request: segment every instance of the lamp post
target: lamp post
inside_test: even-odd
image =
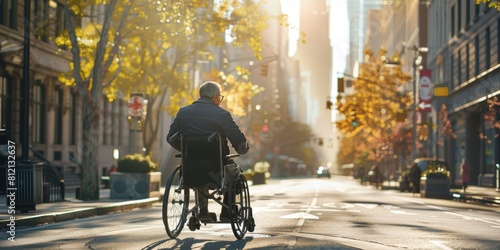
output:
[[[413,81],[412,85],[413,89],[413,103],[412,107],[413,111],[413,115],[412,124],[413,122],[412,131],[412,149],[413,159],[417,158],[417,108],[418,104],[417,97],[417,70],[422,61],[422,57],[420,56],[420,52],[424,53],[428,52],[428,47],[417,47],[416,45],[411,47],[406,47],[404,44],[402,52],[403,54],[406,48],[413,51],[412,65],[413,67]]]

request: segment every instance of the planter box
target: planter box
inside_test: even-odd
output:
[[[253,185],[266,184],[266,180],[265,173],[254,173],[251,180],[252,180]]]
[[[421,177],[420,182],[420,191],[421,197],[430,198],[440,198],[449,199],[450,197],[450,180],[446,178],[435,178]]]
[[[161,172],[141,173],[129,173],[115,172],[110,174],[110,199],[142,199],[161,196],[160,190],[161,178]]]

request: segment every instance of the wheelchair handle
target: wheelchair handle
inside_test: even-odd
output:
[[[168,142],[172,142],[177,139],[180,134],[180,132],[175,132],[177,133],[174,133],[171,137],[167,139]]]
[[[230,159],[229,158],[239,157],[241,155],[239,154],[235,153],[237,154],[232,154],[226,155],[226,158]]]
[[[212,142],[217,136],[218,134],[218,132],[214,132],[211,136],[208,137],[208,142]]]

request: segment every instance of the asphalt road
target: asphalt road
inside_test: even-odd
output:
[[[294,179],[274,181],[265,185],[250,186],[252,205],[256,222],[256,231],[247,234],[243,240],[237,240],[232,233],[230,224],[214,224],[202,225],[201,229],[194,232],[185,227],[177,239],[169,239],[165,232],[161,216],[161,203],[149,208],[34,227],[20,228],[16,231],[16,242],[9,242],[3,235],[0,244],[0,249],[74,249],[497,249],[500,244],[500,208],[462,203],[453,201],[415,197],[411,194],[388,190],[377,190],[373,187],[360,185],[347,177],[332,176],[332,179]],[[211,203],[210,210],[216,212],[220,211],[220,206]]]

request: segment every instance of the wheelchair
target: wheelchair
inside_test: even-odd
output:
[[[162,218],[167,235],[172,239],[176,238],[181,232],[187,221],[188,228],[192,231],[200,229],[201,224],[218,223],[230,223],[234,236],[238,239],[242,239],[247,232],[253,232],[255,228],[255,222],[253,218],[248,185],[245,177],[241,170],[234,168],[235,164],[223,165],[228,159],[239,156],[239,154],[223,155],[223,142],[218,132],[208,136],[183,137],[179,132],[168,138],[169,141],[176,140],[181,140],[181,153],[175,156],[181,159],[181,164],[174,169],[168,178],[163,199]],[[229,211],[229,222],[216,221],[216,213],[209,213],[213,220],[203,221],[199,220],[200,209],[199,198],[200,194],[214,201]],[[228,205],[221,200],[224,194],[228,195]],[[190,207],[190,196],[194,192],[194,205]]]

